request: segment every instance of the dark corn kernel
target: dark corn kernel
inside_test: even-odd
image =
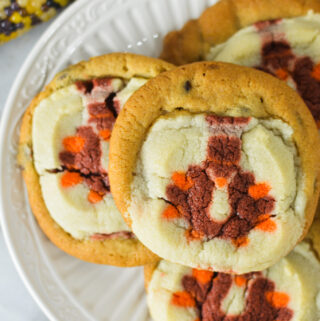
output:
[[[46,4],[49,8],[50,7],[57,9],[61,8],[60,4],[57,3],[53,0],[47,0]]]
[[[21,23],[16,24],[16,29],[23,29],[24,25],[25,24],[21,22]]]
[[[33,14],[30,16],[31,20],[31,25],[33,26],[42,22],[36,15]]]

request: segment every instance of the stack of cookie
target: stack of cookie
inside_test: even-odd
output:
[[[200,19],[188,22],[181,31],[171,33],[165,38],[162,58],[179,66],[161,60],[137,55],[118,53],[93,58],[64,70],[33,100],[24,117],[20,136],[19,157],[27,187],[31,206],[40,226],[53,243],[68,253],[89,262],[125,266],[145,265],[145,276],[149,308],[154,321],[272,320],[285,321],[316,321],[320,319],[320,218],[315,217],[320,188],[320,141],[317,128],[320,117],[320,14],[320,1],[290,0],[290,7],[271,1],[223,0],[203,13]],[[219,60],[225,62],[201,61],[196,60]]]

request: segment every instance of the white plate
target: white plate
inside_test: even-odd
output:
[[[50,319],[62,321],[100,320],[117,321],[142,321],[149,320],[144,293],[142,268],[123,269],[86,263],[67,255],[52,245],[39,229],[29,208],[20,170],[16,163],[16,150],[21,117],[29,102],[56,73],[68,65],[93,56],[115,51],[128,51],[157,57],[160,53],[163,36],[171,30],[179,28],[188,20],[199,16],[206,7],[216,2],[215,0],[78,0],[61,15],[44,34],[30,54],[18,76],[10,93],[1,122],[0,161],[1,178],[0,191],[0,200],[2,208],[2,227],[9,250],[20,275],[32,295]]]

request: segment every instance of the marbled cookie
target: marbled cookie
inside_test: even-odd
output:
[[[320,317],[320,263],[319,259],[320,249],[320,221],[316,220],[306,240],[296,246],[291,253],[271,267],[263,271],[240,275],[236,275],[193,269],[161,260],[158,265],[150,265],[145,268],[146,284],[149,308],[154,321],[223,321],[238,321],[242,320],[251,321],[318,321]]]
[[[243,273],[262,270],[270,266],[286,255],[306,234],[313,219],[319,192],[319,138],[313,118],[298,94],[284,83],[265,73],[249,68],[229,64],[208,62],[187,65],[162,74],[153,79],[131,96],[119,116],[112,135],[110,147],[110,179],[113,196],[119,209],[138,238],[152,251],[167,260],[196,268],[227,272]]]
[[[151,78],[164,71],[171,69],[172,65],[160,60],[137,55],[116,53],[94,58],[70,67],[57,75],[54,79],[32,102],[24,116],[20,134],[19,161],[23,168],[23,174],[27,186],[31,207],[42,229],[52,242],[68,253],[77,257],[91,262],[127,266],[140,265],[154,260],[156,256],[144,247],[136,238],[124,221],[117,209],[110,191],[108,171],[109,154],[109,142],[112,130],[117,117],[124,104],[131,94]]]
[[[319,129],[320,125],[320,14],[315,14],[310,11],[307,15],[289,19],[280,19],[268,21],[258,22],[248,27],[242,29],[236,33],[224,43],[211,47],[210,52],[205,56],[206,60],[213,60],[229,62],[256,68],[269,73],[276,77],[285,81],[300,94],[309,108],[315,119]]]
[[[230,37],[243,28],[261,21],[296,17],[306,15],[311,9],[315,12],[320,12],[320,0],[284,0],[280,1],[276,0],[220,0],[214,5],[205,10],[198,19],[188,21],[181,30],[171,32],[165,37],[161,57],[163,59],[178,65],[197,61],[201,60],[205,60],[210,48],[226,41]]]

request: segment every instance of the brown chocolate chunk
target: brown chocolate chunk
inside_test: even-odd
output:
[[[191,90],[192,86],[190,81],[188,79],[184,84],[184,88],[186,92],[189,92]]]

